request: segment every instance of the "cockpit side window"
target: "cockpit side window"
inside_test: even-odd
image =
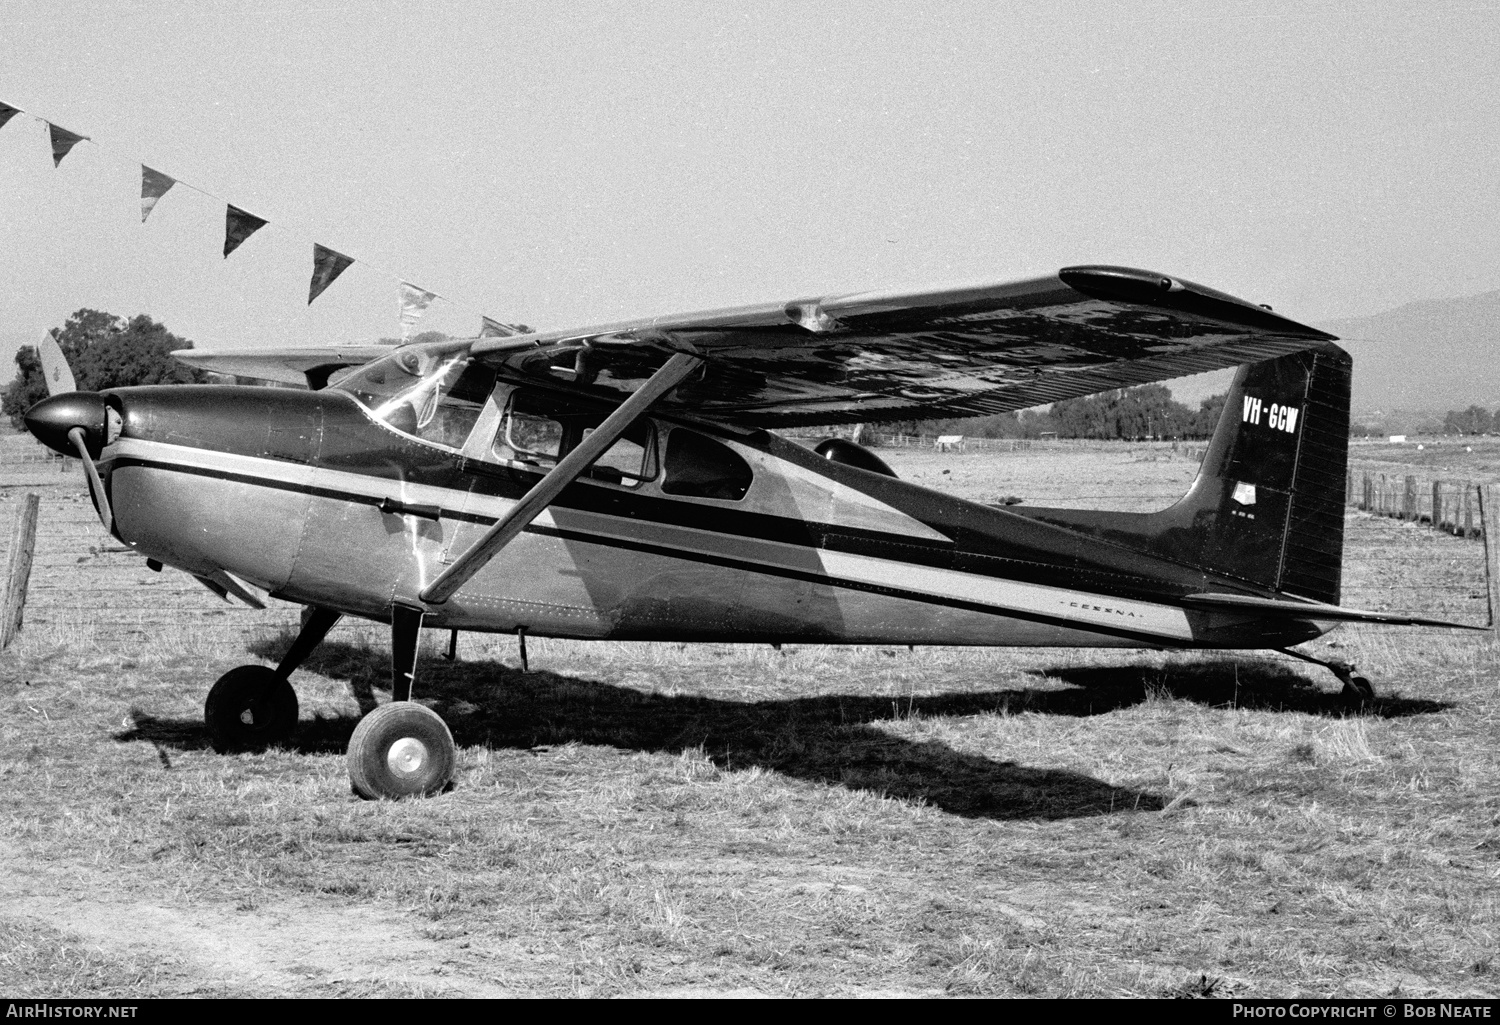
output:
[[[522,393],[515,396],[502,423],[495,447],[497,455],[512,456],[523,461],[555,461],[560,458],[564,431],[562,422],[555,418],[552,410],[527,399],[531,397]]]
[[[553,465],[593,432],[608,414],[601,411],[584,411],[546,394],[517,390],[512,395],[493,444],[493,455],[499,458],[542,466]],[[632,488],[657,476],[657,464],[654,429],[649,421],[638,421],[591,465],[587,477]]]
[[[737,501],[743,498],[748,491],[753,478],[752,470],[744,459],[726,445],[697,433],[681,428],[673,428],[667,440],[662,492],[677,496]]]

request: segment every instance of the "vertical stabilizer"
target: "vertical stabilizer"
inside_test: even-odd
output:
[[[1159,515],[1173,522],[1163,539],[1170,550],[1161,553],[1207,570],[1317,601],[1338,603],[1340,591],[1352,359],[1341,348],[1329,345],[1241,368],[1229,392],[1227,402],[1193,486],[1178,504]]]

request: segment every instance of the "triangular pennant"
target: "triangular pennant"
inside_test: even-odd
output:
[[[520,333],[514,326],[502,323],[486,316],[482,316],[479,337],[510,337]]]
[[[87,137],[72,132],[49,122],[49,127],[54,163],[55,168],[59,165],[63,159],[78,142],[86,141]]]
[[[227,205],[224,254],[226,258],[253,233],[268,222],[232,205]]]
[[[309,305],[349,266],[355,261],[351,258],[318,244],[314,244],[314,265],[308,301]]]
[[[141,203],[141,219],[144,223],[157,202],[177,181],[173,178],[142,164]]]
[[[400,285],[400,320],[403,341],[408,337],[412,328],[433,300],[438,296],[434,293],[423,289],[401,280]]]
[[[4,103],[0,101],[0,127],[3,127],[10,119],[18,114],[23,113],[19,109]]]

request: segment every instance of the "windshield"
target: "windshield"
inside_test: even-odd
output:
[[[462,448],[494,386],[496,371],[467,357],[398,350],[353,372],[333,386],[354,396],[378,419],[402,433],[451,448]]]

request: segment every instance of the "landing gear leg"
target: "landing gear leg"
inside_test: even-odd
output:
[[[221,677],[210,690],[205,703],[205,723],[213,748],[221,753],[264,749],[289,739],[296,728],[299,708],[297,697],[288,677],[311,653],[342,615],[326,608],[312,608],[292,646],[275,670],[259,665],[240,666]]]
[[[277,675],[284,679],[288,678],[293,671],[302,664],[337,622],[342,618],[342,614],[326,608],[313,606],[309,608],[298,636],[293,643],[275,671]]]
[[[358,723],[347,748],[348,771],[354,791],[366,799],[393,799],[438,794],[450,784],[456,763],[456,748],[448,727],[437,713],[411,700],[415,668],[423,611],[398,605],[392,607],[392,702],[376,707]]]
[[[1355,707],[1364,707],[1374,702],[1376,697],[1372,684],[1366,677],[1357,673],[1355,665],[1339,660],[1330,660],[1326,661],[1289,649],[1278,649],[1281,653],[1329,669],[1342,684],[1342,695],[1346,702]]]

